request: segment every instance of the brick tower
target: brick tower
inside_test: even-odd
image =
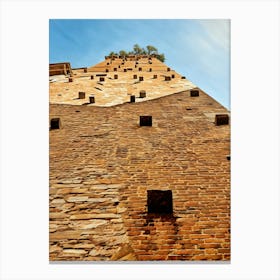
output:
[[[152,56],[111,56],[94,66],[88,68],[72,69],[70,82],[70,75],[54,75],[50,84],[50,175],[49,179],[50,217],[49,225],[50,237],[49,261],[69,260],[98,261],[133,260],[137,261],[186,260],[192,261],[203,260],[230,260],[230,112],[186,78]]]

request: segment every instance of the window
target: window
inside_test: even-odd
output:
[[[147,197],[148,213],[151,214],[172,214],[173,212],[172,194],[172,190],[161,191],[163,190],[148,190],[147,193]]]
[[[229,123],[229,116],[226,114],[217,114],[215,117],[215,122],[216,126],[223,125],[228,125]]]
[[[193,97],[198,97],[199,95],[199,90],[191,90],[190,92],[190,96]]]
[[[59,129],[60,127],[60,118],[53,118],[52,120],[51,118],[50,125],[50,129]]]
[[[140,116],[140,126],[152,126],[152,116]]]

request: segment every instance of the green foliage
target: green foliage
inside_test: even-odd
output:
[[[111,57],[115,55],[119,55],[118,54],[112,51],[112,52],[109,53],[110,58]]]
[[[148,45],[147,47],[146,45],[147,53],[148,55],[153,54],[157,54],[158,52],[157,48],[153,47],[155,46]]]
[[[158,54],[157,53],[156,58],[162,62],[166,61],[165,60],[165,56],[162,52],[162,54]]]
[[[109,55],[110,56],[118,55],[122,57],[125,57],[129,55],[153,55],[162,62],[166,61],[165,60],[165,56],[163,53],[161,54],[158,53],[158,49],[155,47],[151,45],[146,46],[146,48],[142,48],[137,44],[135,44],[132,51],[129,51],[121,50],[117,53],[112,51]]]
[[[142,50],[140,46],[137,44],[136,43],[133,47],[134,54],[137,54],[135,55],[140,54],[141,54]]]
[[[119,50],[119,55],[123,57],[126,57],[128,54],[126,51],[122,50],[120,52]]]

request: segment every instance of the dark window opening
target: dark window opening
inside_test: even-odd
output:
[[[228,125],[229,123],[229,116],[226,114],[217,114],[215,117],[215,122],[216,126],[223,125]]]
[[[79,92],[79,96],[78,94],[79,97],[77,98],[81,99],[85,99],[85,92]]]
[[[173,212],[172,191],[170,190],[163,191],[159,190],[148,190],[147,193],[147,197],[148,213],[151,214],[173,214]]]
[[[135,96],[133,95],[130,96],[130,101],[131,103],[135,103]]]
[[[90,96],[89,99],[90,104],[91,103],[95,103],[95,97],[94,96]]]
[[[53,118],[52,120],[51,118],[50,124],[50,128],[53,129],[60,129],[60,118]]]
[[[193,97],[198,97],[199,95],[199,90],[191,90],[190,92],[190,96]]]
[[[152,126],[152,116],[140,116],[140,126]]]
[[[141,90],[140,93],[139,97],[141,98],[145,98],[146,96],[146,91],[145,90]]]

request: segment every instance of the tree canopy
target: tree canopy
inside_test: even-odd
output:
[[[144,48],[140,47],[137,43],[133,46],[133,50],[131,51],[120,50],[119,52],[113,52],[113,51],[109,53],[109,56],[119,55],[120,56],[125,57],[129,55],[153,55],[158,59],[163,62],[165,61],[165,56],[163,53],[161,54],[158,53],[158,49],[155,47],[151,45],[146,46],[146,48]]]

